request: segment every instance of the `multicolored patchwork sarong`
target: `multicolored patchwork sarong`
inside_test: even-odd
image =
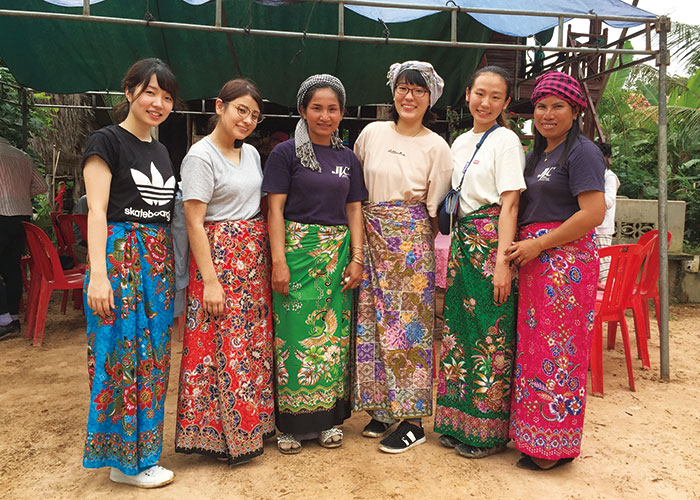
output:
[[[448,263],[447,290],[445,300],[445,323],[439,367],[438,390],[434,428],[435,432],[452,436],[467,444],[478,447],[493,447],[507,444],[516,319],[517,271],[512,273],[513,281],[509,298],[502,304],[495,304],[493,279],[498,247],[498,221],[500,210],[498,204],[482,207],[459,220],[452,234],[451,258]]]
[[[432,414],[432,384],[435,268],[433,234],[426,208],[423,204],[399,202],[364,203],[365,231],[363,277],[359,294],[354,395],[354,410],[378,410],[376,416],[383,420],[428,416]]]
[[[104,320],[87,306],[87,292],[90,276],[89,268],[85,278],[84,298],[87,323],[88,365],[91,394],[83,465],[88,468],[112,466],[126,474],[134,475],[156,464],[161,455],[165,396],[167,388],[170,360],[170,342],[173,319],[174,263],[170,229],[165,225],[122,222],[108,224],[106,249],[108,277],[112,286],[116,308],[112,317]]]
[[[190,257],[187,317],[180,376],[175,447],[177,452],[203,454],[229,459],[232,464],[263,454],[263,439],[274,434],[274,411],[271,302],[269,245],[266,224],[260,216],[252,220],[212,222],[205,223],[215,270],[225,294],[224,313],[213,318],[202,308],[203,282],[194,257]]]
[[[350,234],[347,226],[326,226],[285,221],[286,229],[285,253],[291,276],[288,296],[273,292],[273,306],[275,330],[275,355],[277,379],[277,426],[282,433],[303,434],[317,432],[343,423],[350,415],[349,347],[350,343],[352,292],[341,292],[344,269],[349,261]]]
[[[541,252],[539,256],[520,268],[517,331],[517,345],[511,406],[510,436],[519,450],[533,457],[552,460],[579,456],[580,451],[586,400],[586,382],[592,336],[594,309],[599,268],[597,249],[592,231],[580,239]],[[561,223],[533,223],[520,230],[520,240],[535,238],[556,228]]]

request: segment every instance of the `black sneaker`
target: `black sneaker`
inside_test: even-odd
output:
[[[421,444],[426,441],[424,431],[422,427],[404,420],[395,431],[381,441],[379,448],[382,451],[395,454],[404,452],[413,447]]]
[[[370,422],[365,426],[362,432],[362,436],[372,438],[382,437],[388,430],[393,424],[385,423],[372,418]]]
[[[10,323],[6,325],[0,326],[0,339],[11,336],[11,335],[20,331],[20,325],[19,320],[15,320]]]

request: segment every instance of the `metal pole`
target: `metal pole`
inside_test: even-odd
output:
[[[337,6],[339,7],[338,14],[338,36],[342,38],[345,34],[344,25],[344,10],[345,8],[343,3],[341,3]]]
[[[668,275],[667,192],[667,102],[666,98],[667,86],[667,67],[670,62],[670,56],[667,46],[667,35],[670,30],[671,22],[667,16],[661,16],[656,28],[659,36],[659,54],[657,63],[659,68],[658,140],[658,217],[659,239],[659,290],[660,306],[659,310],[660,360],[660,375],[661,381],[668,382],[670,378],[669,353],[669,327],[668,323],[669,301]]]

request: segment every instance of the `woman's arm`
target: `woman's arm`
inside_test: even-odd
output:
[[[225,298],[225,293],[218,279],[212,259],[209,241],[204,226],[207,204],[199,200],[184,200],[185,221],[191,250],[203,280],[203,300],[202,307],[210,314],[217,315],[224,312]]]
[[[106,162],[97,156],[91,156],[85,163],[83,171],[86,189],[88,209],[88,249],[90,268],[90,275],[87,293],[87,301],[90,308],[103,318],[110,317],[115,307],[113,290],[107,275],[106,258],[107,224],[107,212],[112,174]]]
[[[580,209],[555,229],[538,238],[519,241],[511,245],[507,250],[509,262],[514,261],[519,265],[523,265],[538,256],[541,251],[573,241],[583,236],[602,222],[605,214],[605,197],[603,192],[597,191],[584,191],[577,196]]]
[[[515,239],[515,234],[517,227],[517,219],[520,195],[520,190],[506,191],[501,194],[502,204],[498,222],[498,244],[495,269],[494,274],[494,301],[499,304],[505,302],[508,298],[511,292],[511,283],[512,277],[507,252],[508,249]]]
[[[354,289],[359,285],[362,278],[362,266],[363,258],[362,249],[364,237],[363,220],[361,202],[346,203],[346,211],[348,219],[348,225],[350,233],[351,245],[351,260],[346,267],[343,274],[346,280],[341,290],[343,292],[349,289]]]
[[[287,194],[273,193],[268,193],[268,228],[270,243],[272,262],[272,288],[275,292],[288,295],[289,291],[290,273],[287,265],[285,251],[285,240],[284,207],[286,202]]]

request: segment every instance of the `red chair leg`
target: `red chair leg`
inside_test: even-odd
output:
[[[607,321],[608,331],[608,338],[607,349],[610,350],[614,349],[615,345],[617,326],[617,321]]]
[[[633,305],[633,310],[635,325],[637,350],[639,357],[642,361],[642,369],[650,369],[650,365],[647,341],[648,333],[646,329],[647,325],[645,320],[644,307],[640,301],[636,301]]]
[[[78,288],[73,290],[73,296],[74,310],[78,310],[82,309],[83,304],[82,297],[82,288]]]
[[[30,292],[28,298],[28,302],[26,310],[25,321],[27,326],[25,336],[28,340],[32,338],[35,330],[36,320],[38,312],[38,302],[40,289],[44,281],[41,275],[35,272],[35,276],[31,279]]]
[[[63,292],[62,303],[61,311],[65,316],[66,312],[68,295],[69,291],[68,290],[64,290]]]
[[[660,333],[661,328],[660,323],[660,307],[659,300],[658,296],[654,297],[653,296],[653,300],[655,309],[657,324]],[[649,336],[650,338],[650,333]]]
[[[628,380],[630,389],[635,392],[636,392],[634,381],[632,362],[631,355],[630,345],[629,334],[625,318],[623,312],[621,312],[619,321],[624,345],[626,364],[627,364]]]
[[[604,397],[603,382],[602,355],[602,322],[597,317],[594,322],[593,335],[593,339],[590,356],[591,388],[592,395],[600,397]]]
[[[37,311],[33,339],[33,345],[36,347],[40,347],[43,341],[44,331],[51,291],[50,285],[46,282],[42,280],[42,286],[39,292],[39,298],[37,304]]]

